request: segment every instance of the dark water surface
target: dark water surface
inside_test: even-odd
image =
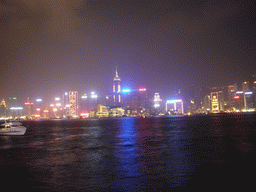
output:
[[[188,191],[194,189],[205,191],[212,189],[222,191],[254,186],[256,156],[255,152],[256,136],[256,114],[225,114],[213,116],[174,117],[159,117],[143,119],[135,118],[125,118],[90,120],[70,120],[26,121],[22,122],[28,128],[25,136],[0,136],[0,155],[1,175],[5,177],[1,179],[2,188],[5,184],[8,188],[33,189],[40,191]],[[11,180],[14,186],[9,186]]]

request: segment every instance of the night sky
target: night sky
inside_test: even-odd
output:
[[[167,1],[161,0],[117,0],[113,1],[101,0],[97,1],[69,0],[0,0],[0,19],[0,99],[15,95],[20,98],[55,97],[66,91],[77,90],[80,94],[95,91],[100,94],[111,91],[116,65],[124,88],[134,88],[145,87],[151,90],[165,94],[196,84],[202,86],[216,86],[239,83],[250,78],[256,71],[256,38],[255,0],[224,0],[220,1],[194,0]]]

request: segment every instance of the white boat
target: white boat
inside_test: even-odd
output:
[[[26,131],[27,128],[21,125],[23,124],[19,122],[6,122],[0,125],[0,135],[24,135]]]

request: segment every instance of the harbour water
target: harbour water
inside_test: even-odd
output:
[[[253,186],[253,179],[250,175],[255,174],[256,114],[222,114],[209,116],[182,116],[139,118],[87,119],[83,120],[61,120],[27,121],[21,122],[28,128],[25,136],[0,136],[0,161],[2,178],[1,185],[9,188],[32,189],[39,191],[181,191],[194,189],[203,191],[211,189],[222,191],[240,187],[244,188]]]

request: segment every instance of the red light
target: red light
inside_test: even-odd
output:
[[[234,96],[234,99],[239,99],[241,97],[239,96]]]

